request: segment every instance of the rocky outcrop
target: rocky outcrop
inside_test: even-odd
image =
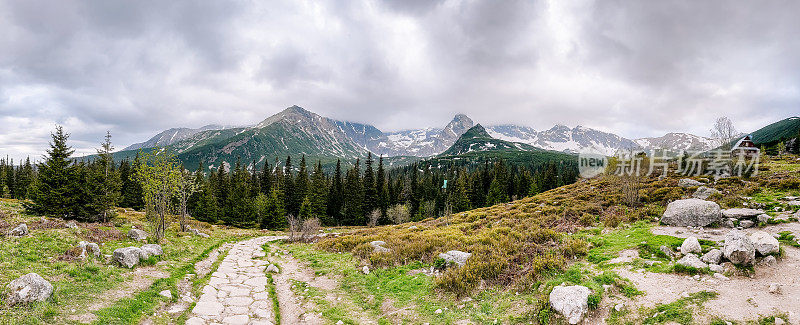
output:
[[[387,253],[391,252],[391,249],[386,248],[383,246],[387,243],[383,241],[373,241],[369,243],[373,248],[373,252],[378,253]]]
[[[779,244],[778,240],[769,234],[763,231],[756,231],[750,235],[750,239],[754,246],[756,251],[763,256],[779,252]]]
[[[686,178],[678,180],[678,186],[684,188],[686,188],[700,186],[704,185],[704,183],[692,179]]]
[[[689,236],[691,237],[686,238],[682,244],[680,248],[681,253],[683,254],[696,253],[700,253],[702,250],[701,246],[697,238],[693,236]]]
[[[9,236],[14,236],[19,237],[26,236],[30,233],[26,224],[22,223],[8,232]]]
[[[743,208],[734,208],[730,209],[720,210],[725,217],[739,219],[745,219],[754,218],[759,215],[764,213],[764,211],[759,209]]]
[[[721,193],[718,190],[704,186],[700,186],[692,195],[693,199],[694,198],[705,200],[712,195]]]
[[[718,204],[714,202],[697,199],[686,199],[679,200],[669,203],[661,219],[662,224],[676,226],[707,226],[720,220],[720,208]]]
[[[137,229],[133,228],[135,229],[131,229],[128,233],[128,236],[132,239],[139,242],[144,241],[148,237],[147,233],[141,230]]]
[[[755,259],[755,247],[749,237],[742,231],[735,230],[728,233],[725,238],[725,243],[723,249],[723,253],[724,257],[734,264],[741,265],[752,265]]]
[[[460,267],[464,265],[468,259],[472,254],[462,251],[452,250],[445,253],[440,253],[437,257],[444,259],[448,266],[454,263]]]
[[[53,294],[53,287],[51,283],[35,273],[29,273],[12,281],[7,286],[8,295],[6,301],[11,306],[22,303],[42,302],[48,299]]]
[[[588,310],[588,297],[591,292],[587,287],[581,286],[556,286],[551,292],[549,296],[549,301],[552,308],[557,312],[565,317],[569,324],[577,324],[581,322]]]

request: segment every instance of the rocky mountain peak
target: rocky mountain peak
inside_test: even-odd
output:
[[[474,126],[474,122],[467,116],[463,114],[457,114],[447,125],[442,132],[442,135],[446,137],[454,137],[456,138]]]
[[[464,131],[463,135],[460,137],[465,139],[470,138],[492,138],[490,134],[488,133],[484,127],[479,124],[476,124],[476,125],[472,127],[465,132]]]

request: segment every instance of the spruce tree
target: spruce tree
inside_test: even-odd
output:
[[[111,142],[111,134],[108,130],[100,149],[97,149],[98,159],[93,165],[95,166],[94,170],[96,182],[91,185],[99,187],[97,192],[98,194],[93,200],[95,205],[100,212],[102,222],[108,222],[110,209],[116,205],[120,197],[120,181],[112,155],[114,148]]]
[[[261,174],[259,179],[260,185],[260,189],[261,193],[266,194],[270,194],[273,181],[272,183],[272,177],[273,177],[271,168],[268,160],[265,160]]]
[[[345,180],[344,189],[343,212],[342,220],[345,225],[366,225],[365,212],[363,208],[364,196],[363,186],[360,175],[360,167],[358,158],[353,168],[348,170]]]
[[[287,214],[292,214],[296,216],[299,211],[299,206],[296,202],[295,189],[295,185],[292,168],[291,157],[287,156],[284,166],[282,186],[285,203],[285,207]]]
[[[363,180],[364,196],[363,211],[364,209],[365,214],[369,214],[377,208],[378,201],[373,168],[372,165],[374,163],[370,152],[365,162],[365,168]]]
[[[305,157],[304,154],[301,158],[299,169],[295,180],[295,184],[293,204],[298,205],[298,214],[294,214],[299,216],[299,208],[300,206],[307,196],[308,192],[309,184],[309,179]]]
[[[75,169],[70,158],[74,151],[67,143],[69,135],[64,132],[62,126],[57,126],[55,132],[51,134],[52,141],[45,157],[45,161],[38,166],[39,176],[32,197],[32,204],[25,206],[36,213],[54,217],[75,218],[72,209],[76,201],[73,183],[76,182]]]
[[[376,182],[375,182],[377,202],[377,206],[380,210],[381,214],[381,217],[379,221],[380,224],[389,224],[390,222],[387,217],[387,212],[389,204],[389,197],[388,184],[386,180],[386,174],[384,168],[382,155],[380,155],[378,167],[376,174]]]
[[[337,159],[337,163],[328,192],[327,215],[329,216],[328,225],[342,225],[341,215],[343,204],[343,186],[341,166],[341,161]]]
[[[313,217],[318,218],[325,223],[330,223],[331,220],[327,220],[327,197],[328,191],[326,178],[322,169],[321,161],[320,163],[318,160],[311,178],[311,187],[308,196],[310,207],[310,213]]]

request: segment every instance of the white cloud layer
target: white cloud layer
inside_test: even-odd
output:
[[[41,156],[54,125],[63,123],[79,153],[92,153],[107,129],[112,131],[118,148],[146,139],[162,129],[179,126],[198,127],[207,124],[243,125],[255,123],[293,104],[332,118],[370,123],[383,130],[444,125],[456,113],[464,113],[483,124],[514,123],[545,130],[554,124],[583,125],[629,137],[658,136],[673,130],[706,135],[715,117],[726,114],[745,132],[800,112],[800,45],[799,2],[659,1],[408,1],[78,1],[0,0],[0,139],[0,152],[16,158]]]

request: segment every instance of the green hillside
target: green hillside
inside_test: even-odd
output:
[[[751,134],[751,138],[757,146],[771,146],[776,144],[780,141],[785,141],[797,137],[800,132],[800,117],[790,117],[766,126],[752,133]]]

